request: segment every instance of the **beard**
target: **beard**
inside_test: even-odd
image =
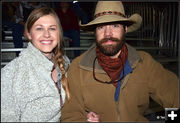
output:
[[[96,44],[99,50],[104,54],[108,56],[113,56],[117,54],[121,49],[123,45],[125,42],[125,33],[121,39],[111,37],[109,38],[105,38],[99,41],[96,40]],[[108,41],[109,40],[110,40],[116,43],[109,45],[101,45],[104,43]]]

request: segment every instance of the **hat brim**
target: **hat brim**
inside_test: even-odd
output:
[[[142,17],[138,14],[134,14],[128,18],[120,17],[122,16],[112,15],[107,15],[101,16],[97,18],[86,24],[81,24],[81,21],[80,23],[81,29],[84,30],[89,31],[93,31],[96,27],[96,26],[100,24],[113,23],[119,23],[127,26],[127,33],[130,32],[132,32],[138,29],[139,29],[140,25],[141,27]]]

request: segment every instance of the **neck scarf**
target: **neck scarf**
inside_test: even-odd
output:
[[[96,50],[96,51],[98,62],[103,69],[108,75],[112,81],[118,80],[123,69],[123,68],[128,56],[128,53],[127,46],[124,44],[122,47],[120,55],[119,54],[118,58],[110,58],[110,56],[107,56],[102,53],[97,47]],[[112,84],[116,87],[117,87],[118,83],[118,82]]]

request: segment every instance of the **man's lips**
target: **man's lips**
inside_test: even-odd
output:
[[[100,41],[101,44],[106,45],[110,45],[115,44],[120,41],[119,40],[118,38],[111,37],[109,38],[105,38],[101,40]]]
[[[102,43],[103,44],[108,45],[115,44],[117,42],[110,40],[107,41]]]

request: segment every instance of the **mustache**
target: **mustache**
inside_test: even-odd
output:
[[[117,38],[109,37],[111,38],[104,38],[99,41],[99,43],[103,43],[108,41],[109,40],[113,41],[114,42],[119,42],[121,41]]]

